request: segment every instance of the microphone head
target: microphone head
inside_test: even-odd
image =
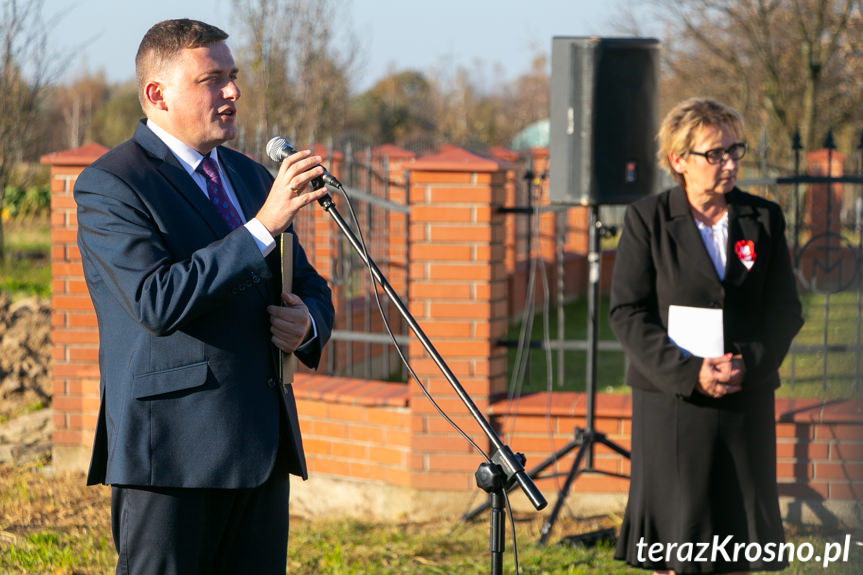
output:
[[[266,152],[269,158],[276,162],[281,162],[286,157],[296,152],[286,138],[280,136],[276,136],[269,141],[266,147]]]

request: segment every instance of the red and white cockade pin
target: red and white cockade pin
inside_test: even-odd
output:
[[[735,245],[735,252],[738,257],[747,270],[750,270],[756,261],[756,256],[754,243],[750,240],[740,240]]]

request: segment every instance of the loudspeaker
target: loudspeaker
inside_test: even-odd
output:
[[[655,138],[658,127],[659,40],[644,38],[553,37],[552,42],[552,74],[551,81],[549,194],[550,202],[581,205],[623,204],[654,193],[657,179],[657,167]]]

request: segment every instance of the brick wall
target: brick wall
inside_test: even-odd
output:
[[[81,170],[109,150],[103,146],[92,144],[77,149],[46,155],[40,161],[51,166],[51,229],[52,307],[51,322],[52,354],[53,462],[59,469],[87,469],[99,408],[98,336],[95,313],[84,280],[80,254],[76,243],[77,227],[76,207],[72,194],[75,181]]]

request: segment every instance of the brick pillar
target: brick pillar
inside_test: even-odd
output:
[[[409,309],[481,412],[487,413],[492,395],[506,390],[506,349],[495,345],[494,341],[505,335],[507,327],[506,271],[504,260],[504,216],[495,210],[505,199],[506,167],[497,161],[479,157],[459,148],[447,146],[440,152],[409,164],[411,200]],[[412,443],[411,466],[412,486],[419,489],[442,490],[475,489],[474,473],[482,460],[437,412],[415,383],[410,381],[410,397]],[[417,340],[412,337],[408,354],[415,371],[439,406],[484,449],[488,448],[486,438],[453,389]]]
[[[302,210],[295,221],[295,227],[300,237],[310,262],[326,279],[330,280],[333,276],[332,272],[337,252],[336,242],[339,241],[340,233],[332,222],[330,215],[316,203]],[[317,144],[311,147],[312,151],[323,158],[323,165],[337,178],[342,178],[341,169],[344,163],[344,156],[341,152],[333,153],[330,158],[328,148]],[[334,190],[330,190],[334,202],[339,205],[340,195]]]
[[[840,214],[842,199],[842,183],[814,183],[809,185],[806,196],[805,209],[805,220],[808,225],[812,237],[829,232],[837,233],[837,241],[841,226]],[[835,150],[822,149],[808,153],[806,157],[807,163],[807,174],[813,176],[824,176],[841,177],[844,173],[843,167],[845,155]]]
[[[52,352],[53,464],[55,469],[63,471],[85,471],[88,466],[99,406],[98,335],[96,317],[84,279],[80,254],[76,243],[77,227],[76,207],[72,194],[75,181],[84,168],[109,150],[95,143],[80,148],[46,155],[41,158],[41,163],[50,165],[51,189],[51,215],[52,305],[51,324]]]

